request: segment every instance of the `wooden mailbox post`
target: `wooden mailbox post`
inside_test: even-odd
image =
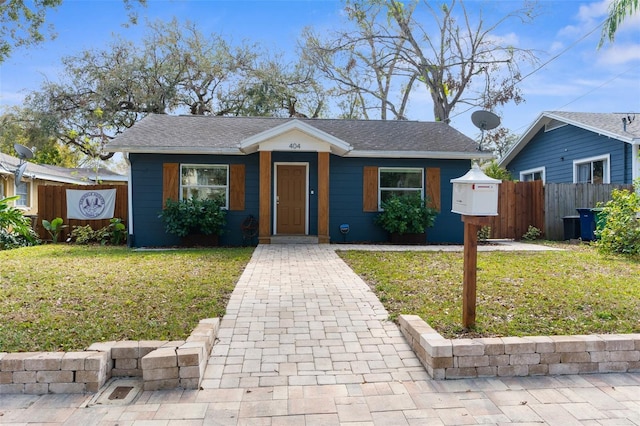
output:
[[[463,284],[463,310],[462,319],[463,325],[467,330],[475,325],[476,309],[477,254],[478,230],[490,223],[489,217],[498,215],[497,211],[498,199],[498,186],[502,181],[491,178],[484,174],[477,164],[473,164],[472,168],[464,176],[451,180],[453,187],[452,212],[461,214],[464,225],[464,261]]]

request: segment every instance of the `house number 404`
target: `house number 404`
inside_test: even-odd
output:
[[[293,150],[297,149],[301,149],[301,147],[300,143],[291,143],[290,145],[289,143],[289,148]]]

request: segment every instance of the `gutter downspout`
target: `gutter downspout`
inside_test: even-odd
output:
[[[133,212],[132,181],[132,170],[131,163],[129,157],[129,153],[124,153],[124,158],[126,162],[128,167],[127,174],[127,181],[128,215],[127,226],[128,228],[127,245],[130,248],[135,247],[134,224]]]

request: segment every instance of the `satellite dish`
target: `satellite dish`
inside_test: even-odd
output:
[[[15,180],[16,184],[20,182],[22,178],[28,164],[29,163],[23,162],[15,171]]]
[[[16,143],[15,145],[14,143],[14,148],[17,153],[19,158],[22,160],[27,160],[33,158],[33,152],[28,148],[20,144]]]
[[[471,119],[474,125],[481,130],[481,139],[478,148],[479,151],[482,151],[482,144],[484,137],[484,131],[493,129],[499,126],[500,122],[500,118],[495,114],[489,111],[484,110],[480,110],[472,113]]]
[[[500,125],[500,118],[495,114],[489,111],[481,110],[472,113],[471,119],[474,125],[483,131],[488,130],[492,130]]]

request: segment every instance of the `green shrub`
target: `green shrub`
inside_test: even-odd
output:
[[[125,226],[120,218],[112,218],[109,225],[96,230],[93,229],[90,225],[78,226],[74,226],[71,236],[75,243],[83,245],[93,243],[99,243],[102,245],[110,244],[111,245],[118,245],[123,244],[126,240],[127,235]]]
[[[74,227],[71,233],[71,238],[78,244],[84,245],[89,243],[96,242],[100,240],[98,232],[93,230],[90,225],[85,225],[83,226],[74,226]]]
[[[597,238],[596,245],[599,251],[603,253],[615,253],[631,255],[640,255],[640,221],[637,216],[640,212],[640,196],[634,191],[613,189],[612,194],[612,199],[603,205],[600,203],[603,208],[602,212],[597,215],[598,222],[595,234]]]
[[[107,235],[108,242],[113,245],[118,245],[123,244],[126,240],[127,236],[127,232],[126,228],[124,224],[120,218],[112,218],[109,225],[106,227]]]
[[[488,176],[492,178],[501,180],[506,181],[513,181],[513,178],[511,174],[508,170],[504,168],[499,166],[498,162],[496,160],[492,160],[491,162],[487,164],[482,167],[484,173]]]
[[[32,235],[28,237],[16,233],[4,228],[0,228],[0,250],[6,250],[36,245],[38,244],[37,235],[32,230]]]
[[[38,238],[31,225],[31,219],[23,215],[22,211],[11,205],[11,203],[20,197],[17,196],[0,199],[0,250],[9,249],[39,244]]]
[[[536,227],[529,225],[527,232],[522,236],[522,239],[529,241],[533,241],[539,239],[542,235],[542,234],[541,230]]]
[[[59,236],[63,229],[68,226],[63,224],[63,218],[57,217],[50,222],[46,220],[42,220],[42,225],[48,232],[52,238],[52,243],[58,243]]]
[[[121,219],[119,218],[112,218],[109,225],[94,231],[94,239],[102,245],[110,244],[111,245],[119,245],[126,241],[126,228]]]
[[[437,214],[437,210],[427,207],[426,200],[422,200],[419,194],[403,196],[393,195],[381,204],[383,210],[375,219],[375,223],[379,225],[388,232],[392,233],[405,234],[424,233],[425,229],[434,225]]]
[[[165,208],[158,216],[164,222],[166,232],[180,237],[184,237],[190,234],[196,234],[209,235],[214,234],[221,235],[224,231],[226,224],[226,209],[223,208],[225,204],[224,201],[218,198],[214,199],[203,199],[191,198],[186,200],[174,201],[169,199],[166,201]]]
[[[478,230],[477,235],[477,237],[479,242],[486,242],[490,239],[491,235],[491,227],[489,226],[483,226]]]

